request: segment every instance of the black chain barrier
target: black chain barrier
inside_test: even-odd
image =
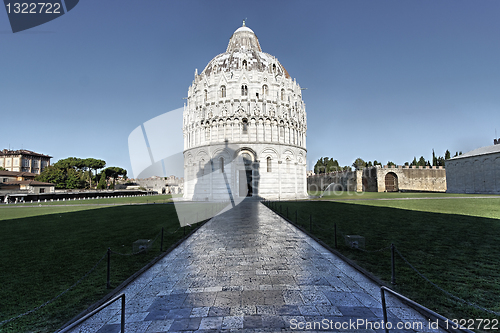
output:
[[[73,288],[80,283],[94,271],[100,263],[107,256],[107,252],[86,274],[71,286],[64,291],[63,292],[52,299],[33,309],[17,316],[4,321],[0,322],[0,326],[32,313],[48,305],[56,300],[65,294]]]

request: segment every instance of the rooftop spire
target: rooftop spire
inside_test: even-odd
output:
[[[243,23],[242,26],[245,27],[246,25],[245,24],[245,20],[247,19],[243,19]]]

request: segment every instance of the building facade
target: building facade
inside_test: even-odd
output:
[[[234,197],[259,196],[267,198],[307,198],[306,181],[306,118],[305,105],[302,99],[302,89],[275,57],[262,51],[255,33],[244,24],[231,35],[226,51],[212,59],[199,75],[196,70],[194,80],[188,91],[187,103],[184,107],[183,118],[184,152],[184,198],[190,200],[225,200]]]
[[[3,149],[0,153],[0,166],[9,171],[20,172],[27,172],[39,175],[44,169],[50,165],[51,156],[33,152],[28,150],[13,150]]]
[[[446,161],[448,187],[447,192],[452,193],[473,193],[496,194],[500,194],[500,145],[496,144],[491,146],[482,147],[450,159]]]

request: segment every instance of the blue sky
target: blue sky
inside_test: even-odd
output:
[[[5,9],[0,11],[0,148],[27,149],[53,156],[52,162],[71,156],[100,158],[107,161],[108,166],[121,166],[131,172],[127,138],[134,129],[150,119],[182,106],[196,67],[200,73],[212,58],[225,50],[230,37],[246,17],[248,25],[258,36],[263,51],[275,55],[302,87],[309,88],[303,93],[308,119],[307,145],[308,161],[313,164],[322,156],[334,157],[342,165],[351,165],[356,158],[401,164],[421,155],[430,160],[433,148],[439,156],[447,150],[464,152],[492,144],[496,129],[500,137],[500,1],[250,1],[84,0],[62,17],[24,32],[12,34]]]

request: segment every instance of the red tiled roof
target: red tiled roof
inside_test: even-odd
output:
[[[42,154],[27,150],[23,149],[19,150],[12,150],[4,149],[0,151],[0,156],[19,155],[25,155],[41,157],[52,158],[52,156]]]
[[[0,184],[5,185],[24,185],[39,186],[48,185],[55,186],[55,184],[37,181],[31,180],[25,180],[23,181],[11,181],[4,183],[0,183]]]
[[[12,171],[4,170],[0,170],[0,176],[13,176],[17,177],[21,176],[26,177],[34,177],[38,175],[33,173],[27,172]]]

